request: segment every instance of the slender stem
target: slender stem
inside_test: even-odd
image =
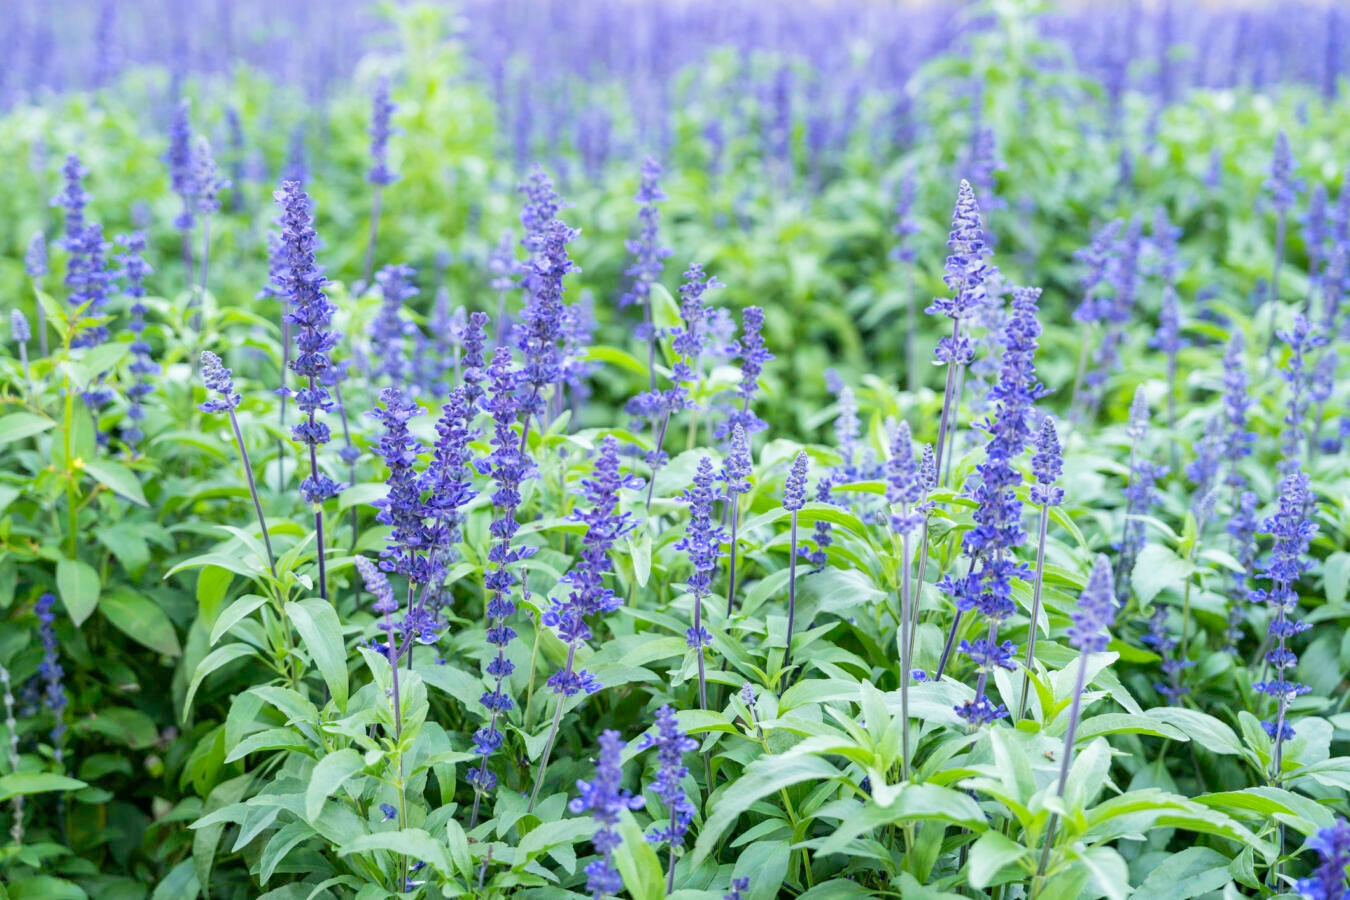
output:
[[[951,473],[957,442],[955,438],[955,421],[947,443],[945,461],[940,461],[943,473],[940,483],[945,486]],[[953,397],[953,415],[957,415],[963,394],[966,371],[965,367],[959,367],[956,372],[955,390]]]
[[[643,324],[647,335],[648,347],[649,389],[655,392],[656,388],[655,357],[656,353],[656,342],[650,296],[650,284],[644,298],[643,311]]]
[[[373,190],[373,197],[368,244],[364,263],[363,286],[368,289],[372,279],[376,247],[382,202],[382,188],[377,184]]]
[[[402,725],[400,688],[398,666],[395,646],[396,640],[395,628],[390,612],[384,612],[385,626],[388,636],[386,654],[391,666],[391,681],[395,731],[394,736],[395,749],[398,759],[398,820],[400,830],[407,828],[406,804],[403,775],[403,762],[401,748]],[[407,857],[402,855],[400,862],[400,878],[399,887],[402,887],[406,879]]]
[[[200,268],[199,297],[203,305],[207,289],[210,243],[210,232],[211,217],[208,215],[203,217],[203,231],[202,254]]]
[[[29,394],[33,393],[33,385],[27,351],[27,345],[24,340],[19,343],[19,352],[26,385]]]
[[[902,732],[901,781],[908,781],[911,756],[910,739],[909,696],[910,670],[912,664],[911,633],[912,587],[911,583],[910,538],[908,528],[901,534],[901,560],[902,570],[900,623],[901,631],[901,662],[900,685]]]
[[[949,422],[952,412],[952,403],[955,390],[955,379],[957,364],[948,360],[946,384],[937,438],[935,446],[935,457],[941,470],[943,466],[945,442],[949,426]],[[952,341],[954,345],[959,337],[960,327],[960,320],[953,320]],[[945,472],[939,472],[939,484],[945,484]]]
[[[1080,655],[1077,677],[1069,714],[1069,719],[1062,756],[1056,795],[1062,799],[1065,790],[1075,747],[1075,738],[1081,710],[1081,702],[1086,680],[1088,653],[1083,651]],[[1041,856],[1035,877],[1032,882],[1030,897],[1034,900],[1042,886],[1049,862],[1058,820],[1056,814],[1052,813],[1048,823]]]
[[[963,615],[963,611],[958,609],[953,618],[935,674],[934,679],[940,681],[950,659]]]
[[[1036,639],[1038,635],[1039,617],[1041,611],[1045,553],[1049,516],[1049,504],[1042,504],[1039,526],[1036,562],[1033,585],[1033,598],[1030,613],[1030,623],[1024,665],[1024,677],[1016,714],[1014,722],[1021,720],[1025,714],[1028,700]]]
[[[737,534],[739,522],[739,495],[735,493],[729,493],[727,503],[730,507],[730,531],[728,561],[727,615],[728,619],[733,615],[735,606],[737,570],[736,569],[738,544]]]
[[[548,736],[540,761],[533,788],[527,808],[527,814],[532,811],[538,799],[559,727],[563,709],[563,704],[566,694],[559,692],[557,696],[557,701]],[[568,654],[564,671],[564,684],[573,671],[575,656],[575,646],[569,642],[568,649]]]
[[[182,255],[185,268],[185,281],[186,289],[189,293],[195,281],[193,256],[191,240],[191,227],[183,229],[182,240]],[[188,201],[184,197],[184,208],[185,214],[190,211]]]
[[[790,665],[795,614],[795,585],[797,550],[798,514],[794,509],[791,514],[791,525],[789,571],[789,601],[786,642],[782,664],[782,668],[786,672]]]
[[[78,500],[78,479],[72,458],[72,439],[74,408],[74,387],[68,367],[65,382],[65,396],[63,441],[65,472],[65,490],[67,502],[68,528],[68,557],[75,559],[78,546],[78,515],[80,507]],[[65,355],[68,359],[70,346],[68,337],[65,343]]]
[[[670,420],[670,412],[668,409],[656,431],[653,451],[655,460],[660,459]],[[648,481],[648,489],[646,501],[646,508],[649,513],[653,496],[655,479],[659,466],[654,464],[652,468],[652,476]]]
[[[928,558],[927,547],[928,519],[925,517],[922,523],[917,546],[919,555],[917,571],[915,579],[911,607],[912,618],[911,620],[907,650],[912,666],[919,615],[919,610]]]
[[[270,537],[249,457],[235,411],[231,408],[228,413],[236,441],[237,446],[240,453],[249,490],[267,553],[269,566],[272,574],[276,578],[275,558],[270,541]]]

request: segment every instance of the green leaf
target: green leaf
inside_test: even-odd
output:
[[[274,833],[264,848],[259,861],[259,879],[261,884],[266,885],[276,868],[285,858],[288,853],[298,844],[314,834],[313,829],[305,822],[292,822]]]
[[[347,748],[330,754],[321,759],[314,767],[305,793],[305,818],[311,822],[317,819],[328,797],[338,790],[350,778],[364,768],[364,759],[355,749]]]
[[[55,427],[57,423],[48,417],[28,412],[17,412],[0,418],[0,445],[11,443],[46,431]]]
[[[84,462],[84,470],[116,494],[142,507],[149,507],[142,487],[134,472],[122,465],[106,459],[91,459]]]
[[[202,682],[208,675],[229,663],[248,656],[257,656],[255,649],[246,643],[233,643],[216,649],[201,660],[195,669],[183,702],[183,718],[186,722],[196,693]]]
[[[101,586],[99,575],[93,567],[82,561],[63,557],[57,562],[56,580],[59,593],[69,615],[76,626],[81,625],[93,612],[98,605]]]
[[[0,776],[0,802],[6,801],[16,796],[24,796],[49,792],[79,790],[88,786],[86,782],[54,773],[38,772],[20,772]]]
[[[422,829],[403,829],[359,836],[338,848],[339,856],[383,850],[417,861],[423,861],[443,875],[452,876],[454,872],[447,848]]]
[[[128,588],[119,587],[104,597],[99,605],[99,612],[122,632],[139,643],[166,656],[175,657],[181,655],[181,647],[173,624],[166,613],[150,599]]]
[[[1141,605],[1147,607],[1162,589],[1171,588],[1179,593],[1183,591],[1185,582],[1194,571],[1194,563],[1179,556],[1169,548],[1158,544],[1147,544],[1140,552],[1131,574],[1131,583]]]
[[[983,833],[970,848],[967,874],[970,886],[979,891],[994,884],[999,871],[1017,861],[1027,852],[1026,848],[995,830],[990,830]]]
[[[630,811],[625,809],[621,813],[618,831],[623,841],[614,851],[614,859],[624,884],[632,900],[662,900],[666,897],[665,888],[665,876],[658,856],[647,840]]]
[[[212,627],[209,639],[209,645],[213,646],[240,621],[268,602],[268,598],[264,596],[255,594],[250,594],[239,598],[220,614]],[[211,569],[203,570],[203,575]]]
[[[843,852],[851,841],[859,835],[885,825],[928,820],[949,822],[980,831],[986,829],[987,821],[983,812],[972,798],[957,790],[930,783],[906,783],[900,786],[893,800],[885,806],[869,801],[839,824],[835,830],[816,850],[822,854]]]
[[[1154,900],[1185,900],[1218,890],[1231,880],[1228,870],[1230,859],[1212,848],[1193,846],[1172,855],[1156,866],[1146,879],[1137,889],[1139,896]]]
[[[1323,581],[1326,599],[1332,606],[1339,606],[1344,604],[1347,596],[1347,586],[1350,582],[1350,553],[1338,551],[1328,555],[1323,564]]]
[[[568,818],[542,823],[524,835],[517,845],[517,858],[514,868],[523,869],[529,861],[545,851],[561,845],[571,845],[594,834],[596,827],[594,821],[588,818]]]
[[[1178,707],[1160,707],[1145,711],[1144,715],[1159,720],[1175,727],[1186,734],[1208,752],[1224,755],[1241,755],[1245,748],[1233,730],[1220,720],[1199,711]]]
[[[115,556],[125,571],[134,578],[139,577],[149,563],[150,559],[149,545],[138,531],[124,527],[111,525],[98,528],[94,532],[97,540]]]
[[[839,772],[834,766],[819,757],[774,755],[762,757],[751,763],[740,777],[719,799],[699,834],[690,865],[695,867],[719,846],[724,833],[734,824],[737,818],[759,799],[789,786],[806,781],[824,781],[839,778]]]
[[[331,695],[339,710],[345,711],[348,698],[348,678],[347,661],[340,623],[332,604],[320,598],[312,598],[299,602],[288,602],[285,608],[307,651],[327,684]]]

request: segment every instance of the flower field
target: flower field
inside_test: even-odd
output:
[[[1312,0],[1262,3],[806,0],[468,0],[456,5],[73,0],[59,21],[35,0],[13,0],[0,88],[0,455],[0,900],[505,898],[1051,900],[1350,896],[1350,410],[1339,352],[1350,318],[1350,11]]]

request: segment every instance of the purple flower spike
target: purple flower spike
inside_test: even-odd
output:
[[[389,80],[383,76],[378,80],[372,99],[372,112],[369,130],[370,140],[370,151],[373,164],[367,175],[368,183],[379,186],[387,186],[397,181],[399,176],[388,166],[388,140],[396,131],[391,124],[391,119],[398,106],[391,100]]]
[[[569,802],[568,808],[574,815],[589,811],[599,827],[591,841],[599,857],[586,866],[587,886],[595,900],[619,894],[623,886],[622,878],[614,865],[613,852],[623,843],[616,829],[623,811],[642,809],[645,799],[622,788],[622,754],[625,744],[616,730],[604,730],[599,739],[600,750],[595,765],[595,778],[589,782],[577,780],[578,796]]]
[[[1346,886],[1347,870],[1350,866],[1350,824],[1343,818],[1338,818],[1332,826],[1321,829],[1307,841],[1309,847],[1319,855],[1319,862],[1310,877],[1299,879],[1296,884],[1297,893],[1308,900],[1346,900],[1350,895]]]

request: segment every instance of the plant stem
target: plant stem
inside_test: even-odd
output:
[[[935,455],[939,468],[939,484],[945,484],[944,457],[944,449],[952,411],[952,404],[955,391],[956,363],[949,361],[947,365],[947,372],[946,383],[937,439],[935,446]],[[960,327],[960,320],[953,320],[952,342],[954,345],[959,337]]]
[[[792,638],[795,616],[795,587],[797,548],[798,512],[794,509],[791,514],[791,526],[789,572],[789,602],[786,638],[782,667],[785,673],[789,668],[791,658]]]
[[[1062,799],[1065,790],[1075,747],[1075,738],[1081,710],[1082,693],[1085,687],[1088,653],[1083,651],[1080,655],[1075,687],[1069,713],[1069,719],[1062,756],[1056,795]],[[1041,856],[1035,877],[1032,882],[1030,898],[1034,900],[1042,886],[1048,865],[1057,826],[1057,815],[1052,813],[1048,823]]]
[[[210,215],[203,216],[203,249],[200,268],[199,299],[203,306],[207,288],[210,242]]]
[[[249,457],[235,411],[232,407],[228,413],[238,449],[240,453],[249,490],[259,524],[263,541],[267,552],[269,568],[273,576],[276,577],[275,558],[270,541],[270,537]]]
[[[1047,537],[1049,516],[1049,504],[1042,504],[1039,525],[1036,564],[1033,585],[1033,598],[1030,613],[1030,623],[1024,665],[1024,676],[1014,724],[1022,719],[1026,711],[1033,665],[1035,645],[1038,633],[1044,575],[1045,546]]]
[[[901,663],[900,684],[902,735],[901,781],[908,781],[911,756],[910,739],[909,696],[910,668],[912,663],[911,638],[911,619],[912,597],[910,551],[910,537],[908,527],[901,535],[901,558],[902,572],[900,621],[901,633]]]
[[[735,493],[729,493],[727,502],[730,507],[730,529],[728,563],[727,614],[728,619],[732,616],[735,606],[737,572],[736,567],[738,543],[737,533],[739,522],[739,495]]]
[[[565,694],[560,692],[557,696],[557,701],[548,736],[541,758],[526,812],[532,812],[538,798],[556,738],[561,719]],[[568,649],[568,654],[564,671],[565,680],[572,673],[575,657],[575,646],[569,642]]]
[[[373,188],[373,198],[370,225],[369,239],[365,259],[363,271],[363,290],[368,289],[372,280],[376,247],[382,202],[382,188],[377,185]]]

